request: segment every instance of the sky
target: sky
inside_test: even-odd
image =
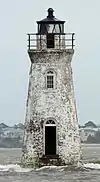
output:
[[[91,120],[96,123],[100,125],[100,19],[100,0],[83,0],[85,1],[77,0],[64,0],[60,1],[56,0],[35,0],[37,1],[31,0],[0,0],[0,122],[3,122],[9,125],[12,125],[20,122],[24,123],[26,101],[28,89],[28,81],[29,77],[30,61],[27,52],[27,33],[36,33],[37,29],[36,21],[45,18],[47,15],[47,9],[51,7],[55,10],[55,14],[58,19],[66,21],[65,30],[66,33],[71,32],[75,32],[75,39],[76,37],[75,46],[75,53],[72,61],[73,75],[74,84],[75,90],[75,94],[77,106],[78,118],[80,123],[83,124],[86,122]]]

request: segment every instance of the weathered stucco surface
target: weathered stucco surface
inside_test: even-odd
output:
[[[25,165],[30,164],[37,166],[41,163],[39,159],[45,154],[45,136],[44,129],[46,121],[50,119],[54,120],[56,124],[57,140],[57,144],[56,149],[60,159],[61,159],[61,164],[73,164],[79,162],[80,158],[80,140],[78,122],[77,118],[76,105],[75,101],[73,83],[71,63],[72,58],[74,51],[72,50],[57,50],[59,51],[53,50],[38,51],[34,51],[28,52],[32,63],[30,72],[29,85],[27,102],[26,109],[26,115],[25,124],[26,126],[24,138],[24,143],[22,161]],[[48,70],[53,70],[55,76],[54,89],[46,89],[46,74]]]

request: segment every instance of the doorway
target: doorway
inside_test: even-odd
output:
[[[45,155],[56,155],[56,126],[54,125],[50,126],[52,125],[48,125],[48,127],[46,124],[45,129]]]
[[[54,34],[47,34],[47,48],[54,48]]]

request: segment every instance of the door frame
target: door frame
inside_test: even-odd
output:
[[[45,127],[48,126],[48,127],[51,126],[53,127],[54,125],[56,128],[56,156],[58,154],[57,145],[57,127],[55,120],[51,118],[50,118],[46,120],[44,124],[43,131],[43,155],[45,155]],[[51,120],[54,122],[55,122],[55,124],[46,124],[47,122],[48,121]]]

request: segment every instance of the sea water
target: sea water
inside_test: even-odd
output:
[[[82,145],[83,159],[83,164],[81,167],[79,166],[72,168],[74,167],[62,166],[57,167],[55,166],[49,166],[51,167],[45,166],[39,169],[25,168],[23,168],[19,165],[18,164],[20,160],[21,153],[21,149],[0,149],[0,182],[100,182],[100,166],[99,162],[100,160],[100,145],[94,144],[90,145],[88,144],[84,144]]]

